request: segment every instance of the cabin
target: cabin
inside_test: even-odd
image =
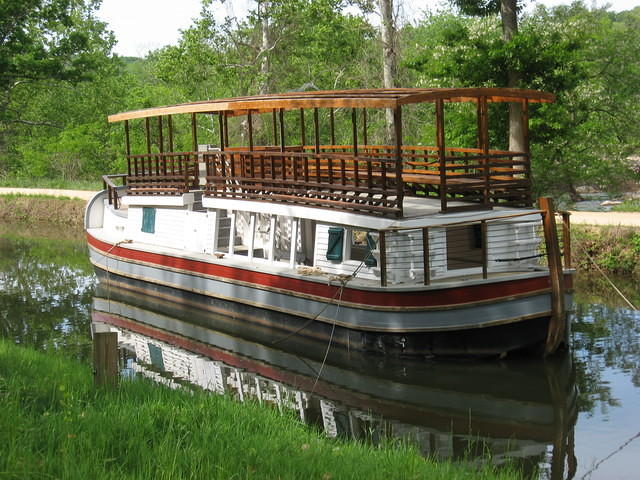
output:
[[[386,89],[288,93],[196,102],[110,115],[109,122],[123,122],[127,174],[103,176],[112,211],[110,228],[128,231],[131,240],[191,251],[290,268],[308,266],[333,275],[356,275],[359,279],[388,284],[415,283],[429,285],[433,280],[472,275],[488,278],[489,273],[537,268],[541,218],[532,207],[528,126],[529,104],[554,101],[553,95],[537,91],[495,88],[467,89]],[[497,150],[490,146],[490,106],[518,103],[523,118],[524,148],[520,151]],[[447,146],[446,121],[447,110],[462,105],[475,117],[475,145],[463,148]],[[394,119],[392,141],[387,144],[371,143],[373,122],[379,123],[389,111]],[[435,142],[424,146],[414,132],[404,133],[403,122]],[[189,151],[178,148],[177,131],[183,140],[187,132]],[[425,112],[432,114],[432,122],[424,122]],[[134,144],[145,151],[131,151]],[[119,177],[125,186],[115,186]]]

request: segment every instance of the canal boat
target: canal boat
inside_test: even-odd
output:
[[[530,105],[553,102],[553,94],[538,91],[497,88],[457,89],[390,89],[296,92],[206,101],[132,111],[109,116],[109,122],[123,122],[126,173],[102,176],[106,187],[87,204],[85,222],[90,258],[100,277],[128,288],[186,303],[206,301],[209,308],[244,319],[247,330],[261,324],[288,334],[322,339],[335,348],[374,351],[390,355],[501,355],[521,349],[555,351],[566,336],[564,298],[571,281],[568,215],[563,217],[564,266],[562,262],[551,201],[536,209],[532,197],[528,121]],[[491,149],[490,115],[500,119],[499,108],[511,105],[521,112],[523,146],[517,150]],[[444,112],[473,118],[473,147],[454,146]]]

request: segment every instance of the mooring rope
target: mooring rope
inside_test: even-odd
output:
[[[126,239],[117,242],[110,247],[105,253],[102,253],[102,255],[105,260],[106,277],[107,289],[107,302],[109,306],[110,311],[110,290],[111,286],[110,283],[109,256],[113,250],[117,247],[122,244],[128,244],[134,241],[130,239]]]
[[[321,314],[331,305],[339,294],[341,300],[343,290],[347,283],[353,279],[360,270],[371,253],[370,253],[365,257],[351,275],[334,275],[323,271],[316,267],[300,267],[297,269],[298,273],[305,275],[316,275],[327,276],[330,285],[333,281],[340,281],[340,287],[319,312],[297,329],[281,338],[272,342],[273,346],[292,337],[301,331],[313,322],[318,319]]]
[[[372,255],[370,250],[368,253],[351,275],[340,280],[341,284],[339,291],[340,293],[330,335],[324,357],[317,374],[311,392],[314,393],[318,381],[321,375],[327,359],[331,346],[335,329],[336,323],[340,310],[342,298],[342,294],[347,283],[354,278],[355,278],[367,259]]]
[[[318,371],[312,388],[310,393],[314,393],[318,381],[323,371],[331,346],[333,337],[335,330],[336,323],[341,305],[342,293],[344,289],[344,282],[340,289],[340,294],[337,305],[336,312],[332,326],[331,332],[327,347],[322,362]]]
[[[611,453],[594,464],[595,465],[580,478],[583,480],[590,476],[600,465],[619,452],[623,449],[634,440],[640,437],[640,431],[634,435],[627,440]]]
[[[319,370],[317,371],[311,393],[314,393],[316,387],[325,365],[329,354],[333,339],[336,325],[342,301],[342,296],[344,289],[348,282],[355,278],[364,265],[366,260],[372,255],[370,251],[368,253],[355,270],[349,275],[332,275],[315,268],[309,268],[305,274],[312,275],[324,275],[328,277],[330,283],[336,280],[340,281],[340,287],[333,296],[317,314],[306,322],[299,328],[285,336],[277,340],[272,342],[272,345],[279,343],[297,334],[318,318],[333,302],[338,295],[337,306],[328,343]]]
[[[612,287],[622,298],[630,307],[632,310],[637,311],[638,309],[634,305],[620,290],[606,274],[596,262],[586,249],[582,247],[582,250],[596,268],[603,276]]]

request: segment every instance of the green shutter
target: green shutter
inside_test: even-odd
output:
[[[155,223],[156,209],[151,207],[143,207],[143,211],[142,226],[141,231],[147,233],[155,233]]]
[[[330,227],[328,233],[328,244],[326,256],[327,260],[342,261],[343,255],[344,229],[336,227]]]
[[[372,252],[377,246],[375,241],[369,231],[366,235],[367,251],[367,255],[365,256],[364,263],[369,267],[373,267],[377,266],[377,261],[374,256]]]

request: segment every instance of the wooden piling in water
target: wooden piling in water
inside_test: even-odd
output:
[[[552,293],[551,308],[551,315],[545,347],[545,356],[555,353],[561,343],[566,342],[566,314],[564,300],[564,292],[565,294],[563,271],[558,240],[555,218],[553,200],[547,197],[542,197],[539,199],[540,209],[544,211],[543,218],[543,226]]]
[[[118,337],[116,332],[95,332],[93,335],[93,354],[94,376],[94,384],[97,386],[116,386],[118,382]]]

